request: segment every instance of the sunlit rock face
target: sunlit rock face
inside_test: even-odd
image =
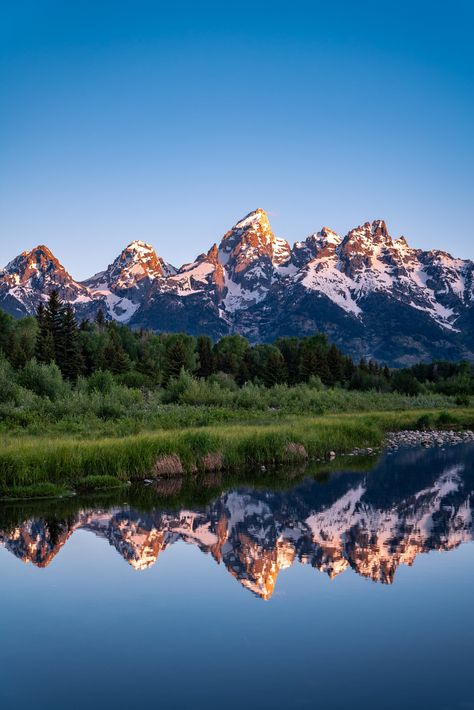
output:
[[[97,311],[101,304],[100,299],[95,299],[89,290],[83,285],[75,281],[59,261],[46,246],[40,245],[30,251],[23,252],[8,264],[0,273],[0,307],[15,317],[19,317],[34,314],[40,303],[46,302],[52,291],[57,291],[61,300],[71,303],[80,317],[85,317]]]
[[[83,283],[94,296],[104,299],[106,304],[105,315],[120,322],[128,322],[143,302],[147,301],[153,284],[158,280],[163,279],[175,273],[175,269],[158,256],[152,246],[140,240],[134,240],[129,244],[105,271],[100,272]]]
[[[456,447],[445,452],[410,451],[397,454],[395,467],[390,457],[385,458],[374,471],[364,475],[345,473],[335,476],[324,486],[308,480],[290,491],[239,489],[223,493],[204,509],[156,510],[141,512],[130,507],[105,510],[82,510],[65,520],[44,517],[32,518],[0,531],[0,542],[10,552],[23,561],[45,569],[51,563],[75,530],[87,530],[105,540],[137,571],[144,571],[156,564],[161,554],[173,554],[173,545],[179,541],[195,546],[224,566],[243,587],[262,599],[270,599],[277,585],[280,572],[299,562],[313,567],[332,579],[349,569],[377,583],[392,584],[399,565],[412,565],[418,555],[432,550],[447,551],[473,539],[474,448],[471,444],[461,462],[456,455]]]
[[[241,333],[254,342],[269,342],[281,336],[305,336],[321,330],[346,352],[356,357],[372,357],[392,365],[407,365],[425,359],[474,359],[474,264],[439,250],[423,250],[411,247],[405,237],[393,238],[383,220],[366,222],[341,236],[326,226],[292,246],[284,239],[274,234],[265,210],[258,208],[241,219],[204,253],[177,269],[164,261],[149,244],[140,240],[133,240],[105,270],[81,283],[74,280],[46,246],[39,246],[18,256],[0,272],[0,306],[16,317],[32,314],[53,289],[58,290],[61,298],[71,303],[80,318],[94,316],[100,307],[107,318],[158,332],[186,331],[192,334],[207,334],[216,339],[230,333]]]
[[[30,562],[41,569],[48,566],[77,527],[75,521],[50,521],[43,519],[32,519],[11,530],[0,532],[0,542],[14,555],[26,563]]]

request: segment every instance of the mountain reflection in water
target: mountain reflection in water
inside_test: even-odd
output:
[[[369,473],[336,473],[325,483],[307,479],[290,490],[278,491],[243,487],[223,492],[207,505],[178,509],[157,508],[145,511],[130,505],[103,509],[82,507],[65,518],[33,514],[21,523],[7,524],[0,508],[0,543],[15,556],[40,568],[47,568],[77,529],[87,530],[106,540],[138,572],[158,563],[161,554],[179,540],[197,547],[227,569],[245,588],[264,599],[272,597],[279,572],[297,563],[309,565],[333,578],[349,569],[376,582],[393,584],[398,565],[411,565],[419,553],[449,550],[473,539],[472,504],[474,489],[473,444],[444,450],[412,450],[384,456]]]

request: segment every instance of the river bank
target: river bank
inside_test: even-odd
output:
[[[382,447],[388,432],[404,432],[417,430],[428,421],[433,429],[457,431],[472,429],[474,422],[474,409],[445,410],[379,411],[360,414],[351,413],[325,416],[288,416],[271,423],[242,423],[157,431],[119,437],[80,438],[67,435],[52,437],[31,436],[21,438],[5,435],[1,438],[0,459],[0,497],[28,497],[36,495],[52,495],[71,490],[94,490],[139,480],[251,468],[267,467],[312,461],[325,462],[342,454]],[[426,438],[429,434],[424,431],[416,435]]]

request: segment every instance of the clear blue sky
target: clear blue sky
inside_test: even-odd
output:
[[[343,233],[363,221],[385,217],[392,235],[405,234],[414,246],[444,248],[460,256],[474,258],[472,202],[474,179],[474,4],[471,0],[444,2],[332,2],[306,1],[132,2],[17,0],[1,5],[0,32],[0,265],[39,243],[46,243],[76,278],[84,278],[108,264],[128,241],[138,238],[151,242],[164,258],[178,265],[192,259],[219,238],[237,219],[258,206],[268,210],[275,233],[293,242],[326,225]]]

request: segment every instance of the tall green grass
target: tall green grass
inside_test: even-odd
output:
[[[385,431],[416,427],[420,417],[431,416],[435,425],[440,416],[436,409],[331,415],[323,417],[299,416],[287,416],[275,422],[258,424],[254,422],[146,432],[120,437],[103,437],[83,439],[66,435],[54,438],[34,436],[20,438],[9,436],[2,437],[0,452],[0,487],[29,485],[42,482],[78,484],[85,476],[112,476],[119,480],[136,480],[153,475],[154,466],[159,457],[175,455],[180,458],[184,471],[193,472],[204,469],[203,457],[211,452],[220,455],[224,469],[233,469],[264,464],[280,464],[295,461],[295,454],[290,444],[301,444],[310,458],[323,458],[331,451],[342,453],[357,447],[374,447],[382,444]],[[450,412],[451,425],[472,426],[474,422],[474,409],[458,410]]]

